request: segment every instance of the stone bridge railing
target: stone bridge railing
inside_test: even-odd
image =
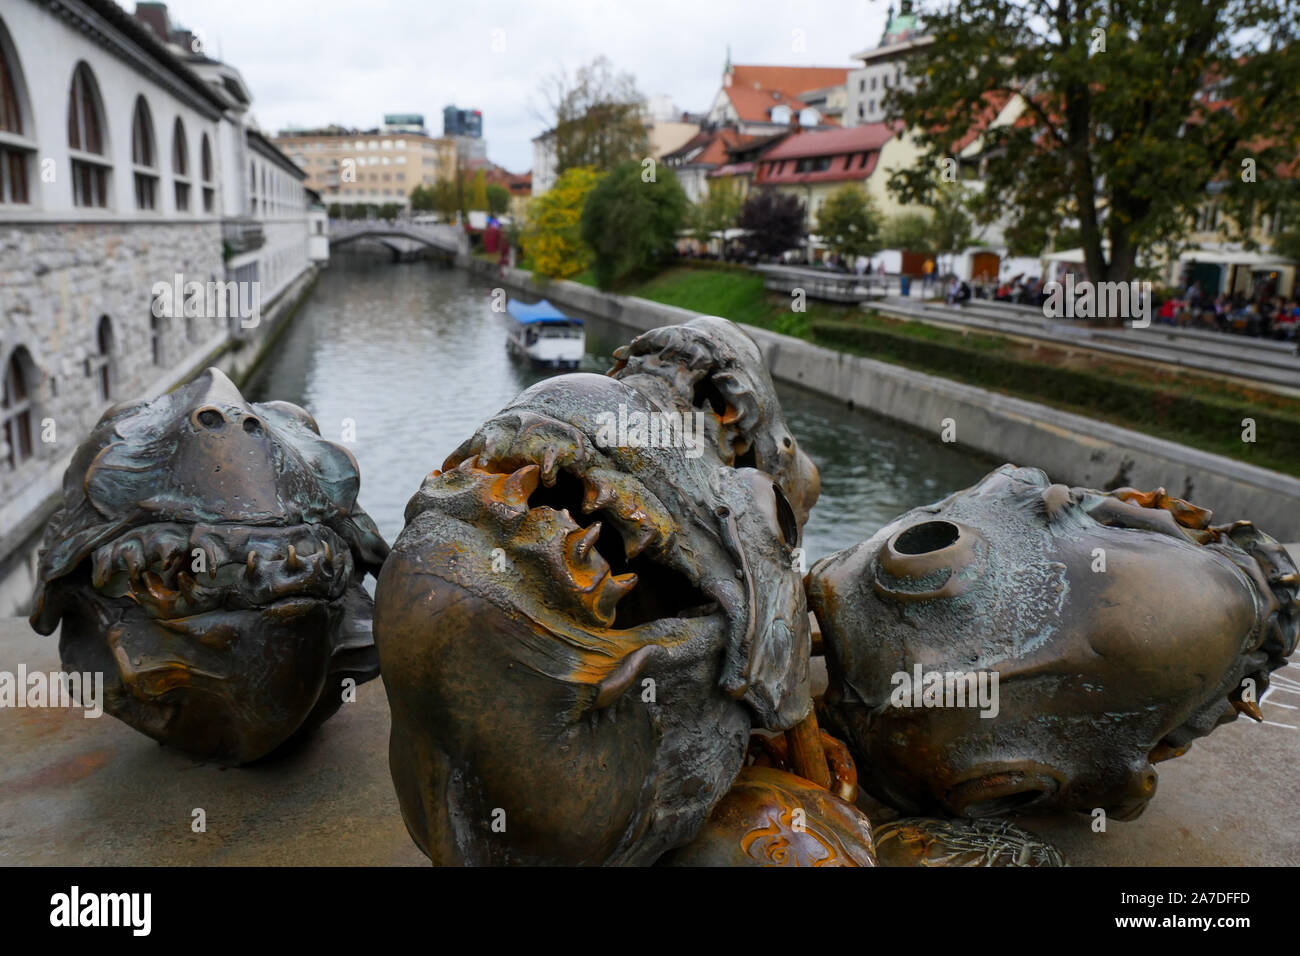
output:
[[[768,290],[788,293],[800,288],[810,298],[847,303],[857,303],[872,297],[883,297],[887,291],[883,278],[873,275],[861,275],[808,268],[772,265],[761,265],[753,267],[765,277],[764,287]]]
[[[463,239],[459,230],[452,226],[443,224],[419,224],[401,220],[331,220],[329,241],[332,246],[364,238],[385,239],[404,239],[432,247],[450,254],[456,254],[462,250]]]

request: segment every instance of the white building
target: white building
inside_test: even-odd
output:
[[[532,140],[534,153],[532,172],[532,196],[537,197],[548,191],[554,186],[557,176],[556,134],[554,129],[549,129]]]
[[[885,29],[878,46],[854,54],[853,58],[862,62],[862,67],[849,72],[847,83],[847,100],[842,120],[844,126],[872,124],[882,122],[886,118],[885,99],[889,91],[900,87],[910,90],[915,88],[914,79],[908,77],[907,60],[916,50],[933,42],[934,38],[922,32],[909,0],[902,0],[899,14],[895,14],[891,5]]]
[[[30,596],[34,542],[59,493],[61,478],[73,451],[107,407],[119,401],[157,395],[224,356],[257,352],[231,348],[238,338],[260,342],[267,329],[306,288],[315,270],[308,258],[308,218],[302,171],[246,123],[251,98],[235,69],[203,57],[192,33],[171,29],[162,4],[141,4],[135,17],[108,0],[4,0],[0,5],[0,614],[13,614]],[[155,308],[158,285],[197,282],[205,288],[233,279],[252,283],[242,301],[258,305],[258,316],[238,314],[239,300],[220,318],[201,310]]]

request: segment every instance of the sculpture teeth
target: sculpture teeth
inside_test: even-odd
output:
[[[147,566],[143,548],[138,540],[130,539],[119,545],[118,556],[126,568],[133,582],[138,581],[142,570]]]
[[[548,487],[554,486],[558,473],[558,466],[559,450],[553,446],[548,446],[543,455],[541,470],[542,481]]]
[[[655,529],[650,524],[645,524],[633,529],[629,528],[623,532],[625,554],[629,560],[636,557],[649,545],[656,542],[659,536]]]
[[[616,493],[613,488],[594,479],[589,479],[585,485],[584,498],[582,506],[584,513],[590,513],[612,505],[616,500]]]
[[[606,578],[599,592],[596,610],[597,614],[606,622],[606,626],[613,621],[616,607],[620,600],[636,586],[637,576],[633,573],[618,575],[613,575]]]
[[[586,562],[589,558],[593,548],[600,535],[602,525],[598,520],[578,536],[574,548],[575,559],[579,562]]]
[[[104,546],[97,550],[93,557],[92,584],[97,589],[102,589],[111,577],[113,552],[111,546]]]
[[[538,466],[534,464],[529,464],[515,471],[505,478],[502,488],[503,497],[508,503],[521,507],[527,507],[528,500],[538,486],[540,472]]]
[[[294,545],[290,544],[287,549],[287,556],[284,563],[286,569],[291,572],[297,572],[301,570],[305,567],[305,563],[298,556]]]
[[[143,576],[143,582],[148,591],[157,603],[165,608],[169,608],[176,598],[176,592],[167,589],[158,575],[147,570]]]
[[[1235,712],[1244,714],[1257,722],[1262,722],[1264,718],[1258,704],[1252,701],[1236,700],[1231,702]]]
[[[251,577],[258,569],[260,562],[258,553],[254,550],[250,550],[247,556],[246,563],[246,570],[247,576]]]

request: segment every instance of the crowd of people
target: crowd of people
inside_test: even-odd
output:
[[[1300,321],[1300,300],[1294,295],[1287,299],[1275,294],[1271,287],[1261,288],[1256,296],[1250,298],[1240,291],[1230,294],[1221,293],[1212,298],[1205,294],[1199,282],[1193,282],[1182,292],[1168,297],[1159,305],[1156,321],[1164,324],[1216,328],[1222,331],[1281,340],[1295,340]]]

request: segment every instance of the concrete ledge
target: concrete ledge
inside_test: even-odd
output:
[[[945,418],[954,420],[957,444],[998,460],[1039,467],[1059,482],[1105,489],[1129,485],[1145,490],[1160,487],[1214,511],[1216,523],[1248,518],[1278,540],[1300,540],[1300,479],[1078,415],[899,366],[814,345],[803,340],[745,326],[761,347],[774,378],[912,426],[938,440]],[[462,256],[456,264],[508,286],[587,312],[638,331],[688,321],[699,313],[634,297],[610,294],[565,279],[538,283],[529,273]]]

